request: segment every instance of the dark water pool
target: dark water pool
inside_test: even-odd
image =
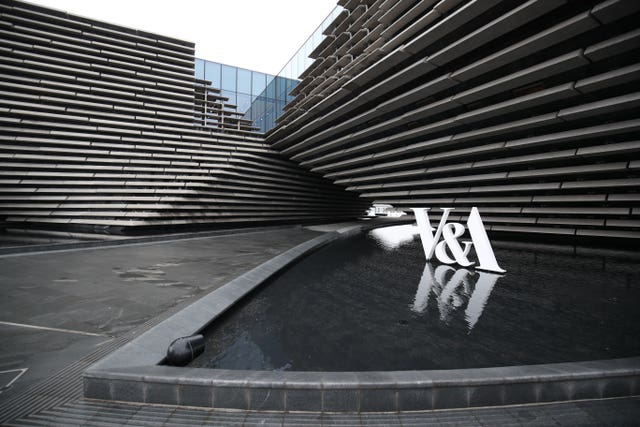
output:
[[[592,255],[577,256],[558,251],[541,251],[494,248],[499,264],[508,271],[502,276],[443,265],[436,262],[426,263],[420,241],[414,226],[398,226],[379,229],[333,243],[308,256],[274,279],[205,330],[207,350],[190,366],[229,369],[317,371],[417,370],[467,368],[576,361],[634,356],[640,355],[640,274],[637,260]]]

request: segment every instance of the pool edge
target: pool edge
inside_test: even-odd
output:
[[[307,254],[337,239],[386,224],[364,224],[323,234],[286,251],[209,293],[91,366],[83,374],[85,398],[134,402],[251,410],[334,412],[389,412],[491,406],[640,395],[640,357],[579,362],[453,370],[360,372],[297,372],[239,371],[159,366],[172,339],[198,332],[266,280]]]

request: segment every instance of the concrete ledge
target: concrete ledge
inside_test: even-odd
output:
[[[640,395],[640,358],[631,358],[556,364],[453,370],[371,372],[296,372],[240,371],[160,366],[145,366],[115,369],[101,369],[94,367],[84,373],[84,397],[97,399],[249,410],[340,412],[386,412],[507,405]]]
[[[171,367],[161,365],[169,344],[173,339],[200,331],[234,304],[275,274],[311,252],[337,239],[386,224],[373,223],[358,226],[341,228],[334,232],[324,234],[295,247],[231,281],[224,286],[210,293],[90,367],[83,375],[85,397],[95,399],[249,410],[336,412],[387,412],[505,405],[640,395],[640,357],[553,364],[451,370],[368,372],[302,372],[250,371]]]

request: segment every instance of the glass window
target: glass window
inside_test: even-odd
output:
[[[286,97],[286,101],[287,103],[294,99],[294,97],[290,95],[291,91],[296,87],[299,82],[298,80],[288,79],[286,79],[286,88],[287,86],[286,93],[287,93]]]
[[[236,72],[237,68],[225,65],[222,65],[222,80],[221,89],[229,91],[236,91]]]
[[[266,87],[266,76],[264,73],[254,72],[252,74],[252,95],[257,96],[262,95]]]
[[[237,68],[237,92],[247,94],[251,94],[251,81],[252,79],[251,75],[251,71],[241,68]]]
[[[254,100],[251,106],[251,119],[255,122],[260,119],[264,116],[265,108],[265,98],[261,97],[259,97],[255,100]]]
[[[253,102],[250,109],[250,118],[254,123],[255,126],[259,128],[262,132],[266,132],[266,128],[264,119],[265,109],[265,99],[262,97],[258,97]]]
[[[287,71],[285,75],[285,76],[289,78],[296,78],[297,60],[297,59],[299,55],[297,55],[288,63],[287,67]]]
[[[221,65],[218,63],[207,61],[205,61],[205,67],[204,71],[206,80],[211,81],[211,85],[215,88],[221,88]]]
[[[276,99],[284,101],[285,100],[288,92],[287,89],[287,83],[285,78],[281,77],[276,77]]]
[[[284,111],[283,110],[286,103],[283,101],[278,101],[280,100],[276,101],[276,118],[278,118],[283,115]]]
[[[303,73],[306,68],[306,58],[308,58],[304,55],[298,55],[297,68],[294,74],[290,77],[297,79],[298,79],[301,74]]]
[[[245,113],[251,106],[251,97],[250,95],[241,93],[237,93],[237,99],[236,103],[237,107],[237,111],[240,113]]]
[[[203,60],[199,59],[195,59],[195,78],[200,79],[205,79],[205,63]]]
[[[323,39],[323,35],[322,34],[323,28],[319,28],[313,33],[312,38],[312,42],[311,44],[312,50],[320,44]]]
[[[267,80],[266,97],[269,98],[275,98],[276,94],[275,88],[276,84],[275,85],[276,78],[271,76],[269,76]]]
[[[264,122],[265,129],[270,129],[274,127],[275,125],[275,121],[276,101],[274,100],[267,100],[265,113]]]
[[[237,100],[236,97],[236,92],[234,91],[222,90],[221,92],[221,96],[228,98],[228,101],[224,101],[228,104],[236,105]]]

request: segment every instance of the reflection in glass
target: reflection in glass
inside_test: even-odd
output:
[[[284,112],[283,110],[286,103],[286,102],[281,100],[277,100],[276,103],[276,108],[275,110],[276,114],[276,118],[280,117]]]
[[[251,119],[255,121],[260,118],[261,120],[264,115],[266,106],[264,97],[258,97],[257,99],[253,101],[250,111],[251,115]]]
[[[264,133],[274,126],[276,118],[282,115],[284,107],[289,100],[293,99],[288,93],[298,84],[298,81],[274,76],[267,74],[200,59],[196,59],[194,72],[197,78],[202,78],[212,82],[211,86],[221,90],[221,95],[228,98],[227,103],[237,106],[237,111],[245,114],[243,118],[254,121],[254,126]]]
[[[195,59],[195,78],[200,79],[205,79],[205,61],[204,61],[200,59]]]
[[[275,116],[276,104],[275,100],[271,99],[267,99],[266,104],[264,119],[266,128],[270,129],[271,128],[275,125]]]
[[[340,6],[336,6],[302,45],[289,61],[278,74],[278,76],[288,79],[292,79],[297,80],[300,74],[306,70],[313,62],[315,60],[308,56],[325,38],[323,32],[329,25],[344,9]]]
[[[222,72],[221,89],[229,91],[236,91],[236,74],[237,68],[222,64]]]
[[[263,73],[253,71],[252,74],[252,95],[257,96],[261,95],[264,90],[265,90],[266,86],[266,75]]]
[[[276,77],[275,81],[276,83],[275,89],[276,91],[276,99],[279,100],[283,100],[283,102],[286,98],[287,92],[286,94],[287,89],[286,80],[281,77]]]
[[[266,94],[266,98],[268,98],[275,99],[276,95],[276,84],[275,77],[271,76],[270,75],[267,79],[267,83],[265,92]]]
[[[231,92],[251,95],[252,102],[262,98],[258,103],[264,103],[265,98],[274,102],[274,110],[269,109],[262,114],[256,112],[264,109],[252,106],[240,112],[245,112],[251,110],[245,117],[254,121],[254,125],[264,133],[276,125],[276,118],[284,114],[284,106],[295,98],[289,94],[299,83],[298,77],[315,61],[307,56],[324,40],[323,30],[344,10],[341,6],[336,6],[330,14],[316,29],[276,76],[196,58],[194,74],[198,78],[211,81],[213,88],[225,90],[232,103],[243,104],[244,98],[229,94]]]
[[[222,90],[221,92],[221,96],[228,98],[227,104],[228,103],[234,105],[236,105],[237,100],[236,97],[236,92],[234,91],[226,90]]]
[[[237,99],[236,103],[237,107],[237,111],[241,113],[245,113],[251,106],[251,96],[246,94],[241,93],[237,93]]]
[[[221,64],[215,63],[209,61],[205,61],[205,79],[211,82],[211,86],[215,88],[221,88]]]
[[[478,271],[473,272],[463,268],[456,269],[446,265],[440,265],[434,269],[431,263],[427,261],[420,280],[411,310],[418,314],[426,313],[431,293],[435,296],[441,321],[448,324],[454,312],[466,302],[465,317],[469,332],[473,329],[482,314],[494,287],[501,275]],[[471,279],[477,275],[473,289],[471,285]]]
[[[403,225],[378,228],[371,230],[370,234],[381,247],[390,250],[396,249],[405,244],[413,241],[415,236],[419,234],[418,227],[412,224]]]
[[[241,68],[237,68],[237,82],[236,91],[240,93],[251,94],[252,72],[248,70]]]

